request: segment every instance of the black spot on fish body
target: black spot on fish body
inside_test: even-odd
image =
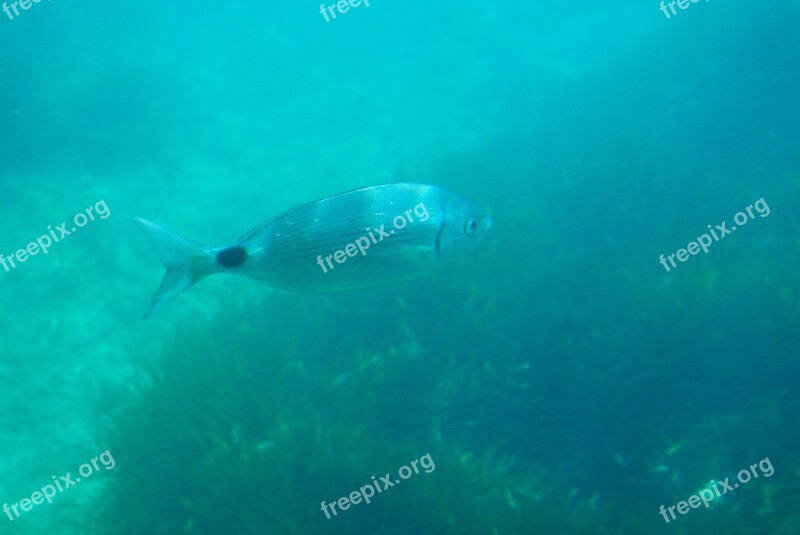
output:
[[[247,258],[247,252],[245,248],[240,246],[231,246],[219,252],[216,257],[219,264],[227,268],[239,267],[244,263]]]

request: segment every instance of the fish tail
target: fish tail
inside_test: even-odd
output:
[[[136,224],[151,246],[157,253],[166,270],[160,285],[153,297],[151,308],[144,314],[145,318],[164,306],[200,280],[207,276],[217,272],[209,246],[181,236],[151,221],[141,218],[133,218]]]

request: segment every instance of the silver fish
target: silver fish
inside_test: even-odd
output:
[[[213,247],[185,238],[146,219],[138,218],[134,220],[165,266],[166,271],[146,316],[161,308],[204,277],[217,273],[238,273],[254,278],[280,290],[295,293],[319,293],[376,287],[419,278],[439,268],[444,261],[459,257],[473,248],[491,226],[491,218],[477,207],[445,189],[430,185],[398,183],[359,189],[298,206],[265,222],[246,233],[231,245]]]

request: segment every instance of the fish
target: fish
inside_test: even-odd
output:
[[[431,274],[450,262],[462,258],[475,247],[492,225],[492,218],[476,205],[440,186],[412,183],[394,183],[356,189],[292,208],[251,229],[233,243],[214,247],[182,236],[147,219],[136,217],[134,221],[166,269],[145,318],[160,309],[205,277],[219,273],[242,274],[287,293],[314,294],[380,287],[416,279]]]

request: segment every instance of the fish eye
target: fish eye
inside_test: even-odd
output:
[[[474,233],[477,228],[478,224],[477,220],[473,218],[474,219],[471,219],[465,224],[464,229],[466,233],[466,234],[470,234]]]

